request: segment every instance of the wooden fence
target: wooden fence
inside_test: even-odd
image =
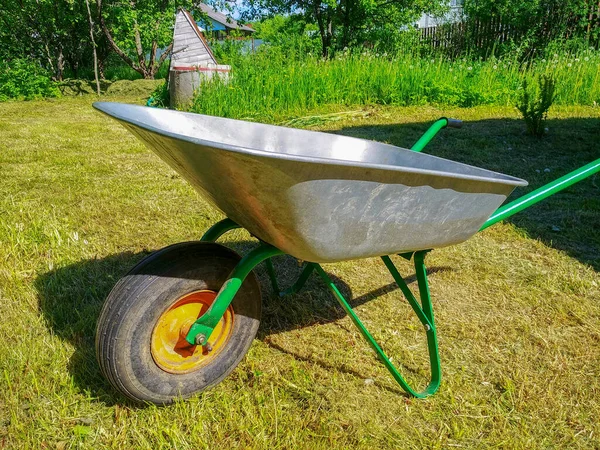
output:
[[[492,47],[520,37],[520,32],[509,25],[505,24],[498,17],[487,21],[476,20],[469,23],[465,22],[449,23],[434,27],[421,28],[420,42],[427,43],[437,49],[454,50],[458,52],[467,48],[467,46],[482,49],[487,49]]]
[[[458,53],[468,49],[477,49],[486,51],[512,40],[519,41],[523,36],[525,31],[504,23],[501,18],[497,17],[486,21],[482,20],[475,20],[453,23],[448,23],[433,27],[421,28],[420,40],[423,44],[452,53]],[[578,17],[561,18],[567,22],[559,35],[552,35],[557,31],[552,25],[552,15],[550,11],[543,20],[543,24],[538,31],[537,38],[544,42],[548,42],[554,38],[560,37],[567,39],[573,37],[576,33],[581,34],[581,25]],[[597,8],[590,12],[589,20],[585,32],[587,42],[592,46],[600,47],[600,0]]]

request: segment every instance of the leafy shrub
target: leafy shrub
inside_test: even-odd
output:
[[[265,19],[253,25],[257,31],[254,37],[263,41],[264,45],[257,50],[264,52],[266,48],[270,52],[277,49],[288,58],[297,59],[305,58],[308,55],[321,55],[321,41],[319,35],[317,24],[308,23],[302,15],[297,14],[293,14],[285,17],[280,15]]]
[[[5,101],[11,99],[22,99],[29,100],[39,98],[52,97],[56,97],[60,96],[60,91],[52,81],[48,73],[40,66],[34,62],[23,59],[16,59],[9,62],[4,61],[0,63],[0,101]]]
[[[147,103],[148,106],[167,108],[170,106],[170,93],[168,83],[165,81],[156,87],[152,92]]]
[[[528,133],[540,138],[544,135],[544,124],[547,117],[547,113],[555,98],[555,81],[551,76],[543,74],[538,77],[538,89],[533,89],[529,87],[526,77],[523,81],[523,91],[519,100],[517,107],[523,116],[526,124]]]

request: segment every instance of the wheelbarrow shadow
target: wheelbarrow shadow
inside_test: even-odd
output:
[[[40,311],[53,333],[73,345],[74,351],[69,361],[68,368],[74,382],[81,390],[109,405],[116,404],[134,406],[136,405],[119,395],[102,376],[95,356],[95,329],[102,306],[107,296],[117,281],[141,260],[153,252],[145,250],[137,253],[129,252],[115,254],[102,258],[83,260],[67,266],[51,270],[37,277],[34,284],[37,291]],[[345,313],[319,279],[313,275],[303,289],[310,292],[310,296],[292,295],[282,299],[273,293],[265,269],[260,265],[256,270],[262,290],[263,304],[261,324],[257,337],[268,345],[299,360],[308,359],[271,341],[270,336],[282,332],[336,321],[344,317]],[[354,308],[397,289],[394,282],[352,299],[352,289],[345,282],[334,275],[329,275]],[[273,260],[282,286],[292,284],[300,269],[296,260],[291,257],[278,257]],[[368,377],[349,368],[334,367],[326,361],[310,359],[310,363],[316,363],[327,369],[345,372],[360,378]],[[243,255],[256,246],[256,242],[243,241],[226,244]],[[403,392],[384,384],[382,388],[398,393]],[[414,276],[404,278],[407,283],[414,281]],[[445,269],[433,268],[430,273]]]
[[[124,397],[119,396],[102,377],[96,361],[94,343],[96,324],[105,298],[121,276],[128,272],[136,263],[152,252],[144,251],[139,253],[127,252],[111,255],[107,257],[84,260],[62,267],[51,270],[37,277],[34,282],[38,295],[39,308],[48,326],[54,334],[71,343],[74,349],[68,364],[68,369],[75,384],[81,389],[109,404],[123,403]]]
[[[525,126],[522,120],[506,118],[466,121],[461,130],[451,129],[442,130],[425,149],[426,153],[523,178],[529,182],[529,186],[516,189],[507,201],[511,201],[568,173],[600,157],[600,120],[592,118],[549,119],[546,124],[549,132],[541,139],[525,135]],[[597,271],[600,271],[600,174],[597,174],[550,197],[507,220],[524,231],[532,238],[540,240],[546,245],[561,250]],[[412,146],[430,124],[420,122],[383,125],[369,125],[344,128],[335,132],[344,135],[380,141],[406,148]]]

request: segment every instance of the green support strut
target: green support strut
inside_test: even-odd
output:
[[[196,321],[191,327],[186,337],[186,341],[192,345],[205,345],[210,337],[214,329],[231,303],[246,277],[258,264],[265,260],[274,256],[283,254],[282,251],[266,243],[262,243],[261,245],[246,255],[236,266],[219,291],[214,301],[208,310],[200,317]]]
[[[212,305],[192,326],[186,336],[186,341],[192,345],[206,345],[214,329],[231,303],[248,274],[261,262],[266,261],[268,273],[275,292],[280,296],[297,293],[306,282],[313,271],[317,272],[327,285],[348,315],[396,381],[407,393],[418,398],[428,397],[437,391],[441,382],[441,369],[433,311],[430,296],[424,259],[427,251],[403,254],[401,256],[414,262],[421,303],[416,298],[397,270],[389,256],[383,256],[382,259],[397,284],[426,330],[431,374],[429,385],[422,391],[415,390],[406,381],[354,312],[351,306],[320,265],[315,263],[307,263],[296,282],[288,289],[281,291],[278,285],[274,268],[270,260],[274,256],[282,255],[284,252],[266,243],[262,244],[245,256],[236,266],[218,293]],[[224,219],[213,226],[202,237],[202,241],[213,242],[225,233],[240,226],[230,219]]]
[[[277,281],[277,278],[272,261],[270,259],[265,262],[267,268],[267,272],[269,276],[273,290],[279,297],[283,297],[289,295],[298,293],[302,288],[305,284],[312,273],[315,269],[316,265],[315,263],[307,263],[296,281],[292,286],[284,290],[281,290]]]
[[[420,305],[400,275],[388,255],[381,258],[426,330],[430,363],[431,377],[428,386],[422,391],[417,391],[410,386],[392,363],[355,313],[350,305],[320,265],[315,264],[315,268],[358,329],[396,381],[408,394],[418,398],[425,398],[435,393],[439,388],[441,381],[441,367],[432,307],[430,298],[424,261],[425,252],[417,252],[414,256],[414,261],[422,305]]]
[[[200,241],[207,242],[214,242],[221,236],[227,232],[241,227],[231,219],[227,218],[218,222],[207,230],[202,237]]]

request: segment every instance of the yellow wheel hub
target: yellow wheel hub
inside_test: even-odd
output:
[[[185,338],[192,324],[207,311],[216,298],[216,292],[207,290],[193,292],[181,297],[159,317],[152,334],[151,341],[151,353],[156,364],[164,371],[175,374],[182,374],[191,372],[204,366],[212,360],[222,349],[230,338],[233,326],[234,315],[231,305],[215,328],[209,339],[208,346],[190,345]],[[206,350],[212,346],[212,351]]]

